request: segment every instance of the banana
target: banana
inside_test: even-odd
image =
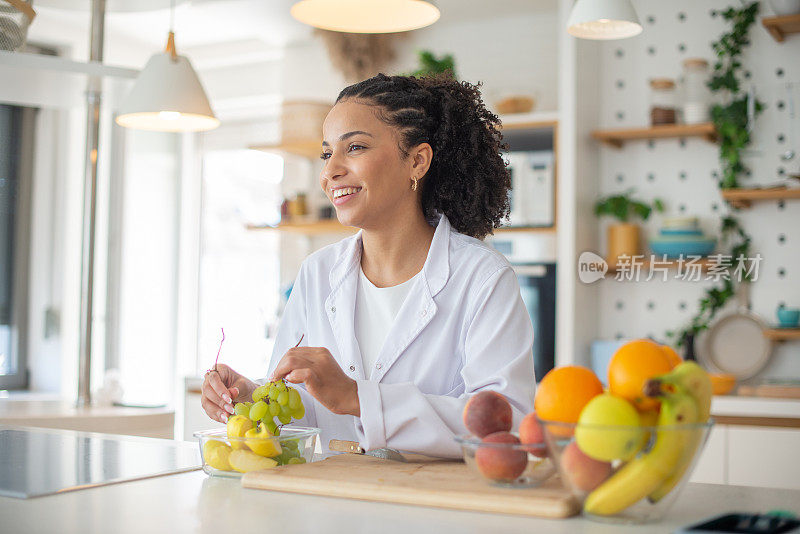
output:
[[[697,363],[690,361],[685,361],[674,368],[671,372],[651,380],[647,387],[651,389],[656,388],[662,391],[669,388],[680,387],[693,397],[698,406],[698,422],[704,423],[709,419],[711,400],[713,395],[711,382],[706,372]],[[690,435],[680,461],[671,475],[648,497],[651,502],[656,503],[673,490],[683,477],[690,466],[703,437],[703,428],[698,428],[688,431]]]
[[[661,390],[664,391],[676,386],[683,388],[686,392],[694,398],[698,408],[698,422],[705,422],[709,419],[711,402],[713,394],[711,382],[707,372],[699,365],[695,362],[691,361],[684,361],[678,365],[668,373],[651,379],[651,382],[657,382]]]
[[[584,503],[584,512],[597,515],[613,515],[651,494],[655,490],[674,472],[683,455],[684,450],[690,437],[689,433],[668,428],[672,425],[696,422],[698,417],[698,410],[694,399],[680,389],[662,396],[658,425],[668,427],[656,431],[656,442],[650,451],[628,462],[606,481],[588,495]]]

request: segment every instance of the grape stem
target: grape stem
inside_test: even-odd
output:
[[[222,345],[225,339],[224,328],[221,327],[222,334],[222,338],[219,345],[218,352],[216,356],[215,362],[213,370],[218,373],[217,366],[218,361],[220,354]]]

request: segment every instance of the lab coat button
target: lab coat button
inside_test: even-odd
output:
[[[421,312],[421,316],[423,317],[426,316],[426,312],[427,314],[426,310],[422,310]]]
[[[336,307],[334,306],[332,307],[331,308],[331,312],[334,313],[336,312]]]
[[[349,370],[352,372],[356,371],[355,370],[355,366],[354,365],[350,365]]]
[[[380,370],[382,367],[383,366],[379,363],[377,364],[376,365],[376,369]]]

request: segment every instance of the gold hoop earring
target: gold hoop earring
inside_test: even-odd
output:
[[[412,191],[416,191],[418,186],[417,181],[418,183],[418,178],[414,177],[413,179],[412,177],[413,182],[411,187]]]

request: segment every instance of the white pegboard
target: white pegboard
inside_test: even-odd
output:
[[[678,0],[670,2],[639,0],[634,2],[645,31],[635,38],[601,44],[599,125],[603,128],[641,127],[649,123],[649,79],[655,77],[680,77],[684,58],[701,57],[714,62],[711,44],[728,26],[717,12],[740,2]],[[637,196],[648,200],[658,197],[666,201],[666,215],[698,215],[705,233],[718,237],[719,219],[729,209],[721,198],[716,184],[720,170],[717,145],[698,139],[627,143],[622,149],[602,148],[600,158],[600,195],[606,195],[636,187]],[[752,174],[741,181],[746,185],[768,185],[785,180],[785,174],[800,171],[800,153],[787,163],[778,157],[789,147],[789,103],[785,86],[792,83],[795,112],[793,150],[800,150],[800,35],[789,36],[784,43],[776,43],[759,22],[761,17],[773,15],[768,3],[762,2],[759,20],[750,30],[751,44],[744,56],[745,84],[754,83],[757,95],[768,107],[758,118],[753,134],[752,152],[746,158]],[[751,293],[752,310],[773,324],[778,303],[800,307],[800,201],[767,201],[737,213],[752,238],[752,251],[764,257]],[[663,339],[664,331],[683,326],[695,313],[702,291],[711,284],[677,280],[640,282],[603,281],[598,286],[600,338],[651,336]],[[760,377],[800,377],[800,342],[778,344],[769,365]],[[654,237],[662,219],[657,215],[644,225],[645,236]],[[605,251],[605,220],[597,240]],[[729,249],[717,247],[724,254]]]

